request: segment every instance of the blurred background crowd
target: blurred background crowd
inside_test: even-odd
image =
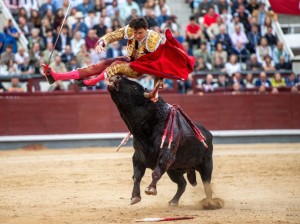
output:
[[[181,81],[165,80],[164,89],[171,89],[176,86],[178,93],[191,93],[193,88],[197,88],[199,93],[229,90],[238,93],[251,89],[261,92],[269,91],[276,94],[281,88],[294,92],[298,92],[299,76],[291,71],[291,61],[289,55],[277,37],[273,22],[277,20],[277,15],[261,0],[182,0],[185,6],[190,8],[188,24],[178,24],[177,17],[171,10],[172,1],[159,0],[44,0],[5,0],[5,4],[9,9],[18,25],[18,30],[14,25],[11,19],[7,20],[0,32],[0,76],[13,75],[9,88],[0,84],[0,91],[22,92],[27,90],[20,85],[19,77],[23,75],[42,74],[41,64],[48,63],[53,70],[63,72],[97,63],[104,59],[126,55],[126,39],[109,45],[106,53],[97,54],[94,49],[99,38],[108,33],[127,25],[130,19],[139,16],[144,16],[149,24],[149,28],[163,34],[166,29],[170,29],[174,36],[182,45],[188,54],[196,57],[194,72],[190,74],[189,80]],[[152,89],[154,81],[152,76],[146,75],[138,81],[147,89]],[[57,82],[50,87],[48,91],[61,90],[67,90],[69,86],[64,82]],[[61,31],[55,50],[54,45],[70,1],[71,7]],[[25,48],[17,44],[21,33],[27,38],[29,45]],[[106,89],[106,84],[103,80],[90,90]],[[49,62],[49,56],[53,50],[53,54]]]

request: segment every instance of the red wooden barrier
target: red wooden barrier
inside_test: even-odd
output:
[[[109,94],[91,93],[85,93],[75,94],[63,93],[59,94],[55,93],[36,93],[34,94],[17,94],[13,96],[4,94],[0,95],[0,135],[64,134],[126,132],[127,129],[120,117],[118,112],[111,99]],[[211,130],[234,130],[257,129],[300,129],[300,94],[283,93],[277,94],[242,94],[238,95],[220,94],[210,94],[202,96],[194,95],[161,94],[167,103],[180,105],[191,118],[201,123]]]

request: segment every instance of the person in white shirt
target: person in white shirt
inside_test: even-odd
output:
[[[243,47],[243,49],[248,42],[248,39],[245,33],[245,32],[242,31],[240,25],[236,25],[235,28],[235,32],[230,35],[233,46],[233,47],[237,47],[237,43],[243,44],[242,45]]]

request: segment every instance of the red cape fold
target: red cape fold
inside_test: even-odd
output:
[[[275,12],[279,14],[299,15],[300,15],[300,0],[269,0],[271,6],[274,11]]]
[[[165,33],[166,38],[166,42],[160,45],[156,51],[145,55],[141,57],[130,63],[130,66],[136,71],[140,73],[146,74],[150,74],[155,76],[163,78],[175,79],[188,80],[188,74],[192,72],[194,68],[195,57],[189,56],[183,48],[181,44],[175,39],[174,39],[170,30],[168,29]]]

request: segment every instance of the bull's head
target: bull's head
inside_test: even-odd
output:
[[[144,107],[149,104],[151,104],[150,100],[144,96],[147,91],[147,90],[143,88],[140,84],[134,81],[129,80],[121,76],[117,75],[115,75],[109,79],[109,83],[107,87],[107,88],[110,93],[113,100],[119,109],[120,109],[120,107],[126,108],[133,107],[133,108],[140,107]]]

